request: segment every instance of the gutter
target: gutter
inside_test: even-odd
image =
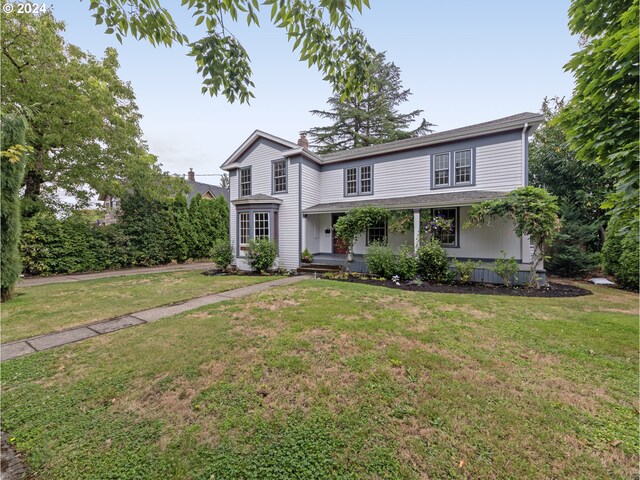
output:
[[[528,135],[529,123],[525,121],[522,131],[522,186],[528,186]],[[520,259],[522,263],[524,260],[525,245],[524,247],[525,240],[524,237],[520,237]]]
[[[529,123],[525,122],[522,132],[522,176],[522,182],[523,186],[528,186],[528,162],[527,147],[528,145],[527,132],[529,128]]]
[[[472,129],[468,127],[430,134],[423,137],[418,137],[419,141],[413,142],[409,144],[393,145],[386,149],[371,151],[358,152],[356,148],[353,154],[346,153],[335,159],[322,159],[322,165],[326,165],[368,157],[376,156],[414,149],[477,137],[516,130],[522,125],[522,120],[509,122]],[[543,117],[539,115],[539,121],[534,117],[529,119],[535,124],[542,123]],[[529,128],[530,122],[525,122],[525,128]],[[469,128],[467,131],[459,131]]]

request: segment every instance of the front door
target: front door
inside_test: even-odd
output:
[[[343,213],[333,213],[332,216],[332,230],[331,228],[332,236],[332,254],[348,254],[348,244],[345,242],[335,237],[335,224],[338,219],[345,214]]]

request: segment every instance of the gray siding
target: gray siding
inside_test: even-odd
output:
[[[252,182],[251,195],[264,194],[283,200],[278,211],[278,234],[279,254],[277,265],[286,268],[297,268],[299,264],[298,245],[298,220],[299,216],[298,203],[298,165],[287,159],[287,178],[288,188],[287,193],[277,194],[272,194],[272,161],[285,159],[281,154],[286,148],[265,139],[259,139],[237,162],[242,168],[251,167]],[[230,216],[232,246],[236,252],[237,214],[235,206],[231,203]],[[231,200],[238,199],[239,190],[239,176],[234,169],[230,176],[231,190],[230,188]],[[240,268],[247,268],[246,263],[240,258],[237,264]],[[260,211],[259,206],[254,206],[253,211]]]
[[[431,159],[433,154],[445,151],[461,150],[470,148],[475,151],[474,164],[475,177],[473,185],[440,188],[436,192],[482,190],[509,191],[523,185],[523,165],[521,132],[510,132],[466,141],[428,147],[404,152],[381,155],[377,157],[325,165],[321,166],[321,188],[322,194],[321,203],[325,203],[359,199],[394,198],[415,195],[428,194],[436,191],[431,188]],[[344,168],[374,163],[374,195],[344,197]]]
[[[503,191],[510,191],[523,185],[523,171],[522,142],[520,140],[479,147],[476,150],[476,189],[484,190]]]

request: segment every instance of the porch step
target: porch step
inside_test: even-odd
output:
[[[339,265],[322,264],[314,263],[305,264],[297,269],[297,273],[317,273],[336,272],[341,270],[341,266]]]

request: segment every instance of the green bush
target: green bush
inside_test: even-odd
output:
[[[365,257],[368,267],[369,272],[372,274],[389,279],[395,275],[397,271],[397,260],[396,256],[390,247],[386,245],[375,242],[369,245]]]
[[[215,241],[210,251],[210,255],[213,260],[220,269],[224,270],[231,264],[234,258],[233,251],[229,241],[221,238]]]
[[[396,273],[402,280],[414,280],[417,275],[417,260],[412,246],[403,245],[397,258],[397,269]]]
[[[301,254],[301,261],[305,263],[309,263],[313,262],[313,256],[309,250],[305,248],[305,249]]]
[[[449,267],[449,263],[446,252],[443,248],[438,240],[432,239],[421,245],[417,253],[417,273],[423,280],[440,283],[450,283],[452,278]]]
[[[25,220],[21,237],[20,248],[25,273],[36,275],[45,275],[91,271],[137,266],[150,266],[185,260],[189,258],[202,258],[202,251],[210,252],[218,239],[228,244],[228,208],[224,198],[203,201],[192,209],[192,218],[184,197],[168,200],[149,199],[135,194],[122,199],[122,209],[118,223],[106,226],[95,226],[84,212],[76,212],[63,219],[57,219],[53,213],[44,210]],[[196,230],[202,234],[195,236]]]
[[[517,279],[517,275],[519,268],[517,261],[514,257],[506,258],[506,254],[503,250],[502,255],[504,256],[501,258],[497,258],[494,263],[493,271],[502,278],[503,284],[506,286],[511,286],[514,280]]]
[[[21,265],[19,251],[19,244],[21,224],[20,207],[20,197],[19,193],[24,175],[25,165],[24,158],[9,159],[3,155],[1,160],[0,213],[1,220],[0,233],[1,244],[0,253],[0,290],[2,302],[12,297],[14,287],[21,272]],[[25,135],[27,124],[23,116],[7,115],[2,118],[2,128],[1,149],[4,151],[17,145],[25,146]]]
[[[277,244],[274,242],[266,238],[260,239],[253,239],[249,241],[247,253],[247,259],[252,268],[261,273],[263,273],[272,268],[275,262],[277,255]]]
[[[463,261],[457,259],[453,259],[452,262],[456,268],[458,273],[458,277],[460,282],[465,284],[470,283],[473,275],[474,270],[480,266],[482,262],[478,261],[473,261],[469,260]]]
[[[365,258],[368,266],[369,273],[373,275],[389,279],[396,275],[403,280],[410,280],[415,278],[417,274],[417,263],[411,247],[402,246],[399,254],[394,253],[391,247],[383,244],[373,243],[369,245]]]
[[[625,288],[632,289],[637,291],[639,288],[639,276],[640,248],[638,236],[639,234],[638,224],[636,222],[625,236],[622,242],[622,254],[620,260],[620,266],[617,273],[617,278],[619,285]]]
[[[602,251],[605,270],[606,272],[614,275],[619,285],[624,288],[638,290],[639,286],[639,232],[637,222],[630,226],[619,217],[614,217],[609,223],[605,242]]]

